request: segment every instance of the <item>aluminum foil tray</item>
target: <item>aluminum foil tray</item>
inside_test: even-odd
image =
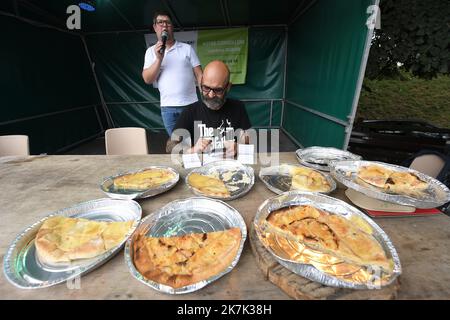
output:
[[[300,149],[296,150],[296,155],[298,160],[301,164],[311,168],[320,170],[325,171],[330,171],[329,163],[332,161],[351,160],[361,160],[361,156],[353,154],[353,153],[335,148],[329,147],[307,147],[309,148]]]
[[[171,294],[182,294],[192,292],[200,289],[228,273],[235,267],[240,258],[247,235],[247,229],[244,220],[238,211],[222,201],[201,197],[186,198],[188,199],[176,200],[170,203],[143,219],[141,224],[136,231],[135,235],[145,232],[146,236],[153,237],[166,237],[179,236],[192,233],[202,233],[226,230],[235,227],[240,227],[242,236],[241,243],[235,258],[229,266],[222,272],[210,278],[191,285],[175,289],[169,286],[161,284],[145,278],[136,268],[133,261],[133,247],[135,236],[131,237],[127,242],[125,248],[125,260],[132,275],[141,282],[160,292]]]
[[[55,212],[37,222],[30,226],[17,236],[8,249],[4,257],[3,270],[6,277],[10,283],[17,287],[24,289],[33,289],[49,287],[75,278],[87,273],[100,266],[111,258],[121,249],[128,238],[134,231],[137,227],[141,218],[142,210],[140,206],[137,202],[130,200],[129,201],[104,198],[90,201],[78,204]],[[76,261],[69,265],[59,266],[48,266],[41,263],[37,256],[34,242],[36,234],[44,221],[50,217],[56,215],[60,215],[75,218],[80,218],[104,221],[126,221],[135,220],[134,224],[121,244],[99,256],[88,259],[83,259]]]
[[[280,194],[291,190],[292,182],[292,177],[289,170],[293,167],[301,167],[301,166],[290,164],[280,164],[282,165],[261,168],[259,173],[259,177],[267,187],[270,190],[275,193]],[[317,172],[324,176],[326,180],[330,186],[330,190],[321,193],[327,194],[333,192],[336,188],[336,183],[329,174],[315,170]]]
[[[371,161],[337,161],[330,163],[331,173],[334,177],[337,180],[349,188],[353,189],[373,198],[402,205],[413,206],[417,208],[433,208],[438,207],[450,201],[450,190],[441,182],[427,175],[412,169],[387,163]],[[357,183],[361,180],[357,177],[357,173],[360,167],[375,164],[391,170],[402,172],[410,172],[429,184],[429,186],[424,193],[416,197],[385,192],[383,189],[364,183]]]
[[[328,286],[356,289],[378,289],[390,284],[400,275],[402,270],[398,255],[391,241],[384,231],[374,222],[359,210],[343,201],[321,194],[295,191],[291,191],[266,200],[258,209],[253,223],[259,240],[264,246],[275,258],[279,263],[291,271],[301,276]],[[293,205],[310,205],[333,214],[339,215],[356,223],[366,231],[371,233],[382,246],[387,256],[393,263],[393,271],[388,275],[375,272],[371,275],[368,270],[346,264],[338,259],[314,250],[309,249],[305,250],[305,246],[299,250],[300,242],[289,240],[268,231],[266,220],[270,213],[276,210]],[[310,263],[300,263],[292,259],[293,255],[298,257],[307,253]],[[355,281],[361,275],[370,281],[363,282]]]
[[[205,166],[193,169],[186,177],[185,181],[189,188],[197,195],[226,201],[235,199],[243,196],[250,191],[254,184],[255,179],[253,167],[244,165],[238,161],[234,160],[221,160],[210,163]],[[205,194],[202,193],[190,185],[188,181],[190,175],[195,172],[200,174],[213,176],[222,180],[227,188],[230,192],[230,197],[225,198],[221,197],[216,197]]]
[[[117,199],[121,199],[126,200],[146,198],[160,194],[169,190],[175,186],[179,180],[179,173],[174,169],[170,167],[166,166],[151,166],[146,168],[138,170],[132,171],[122,172],[116,175],[104,179],[100,186],[101,190],[107,195],[112,198]],[[170,171],[174,174],[174,178],[170,181],[166,183],[150,189],[143,190],[123,189],[115,187],[113,182],[115,178],[125,175],[130,174],[138,173],[149,169],[165,169]]]

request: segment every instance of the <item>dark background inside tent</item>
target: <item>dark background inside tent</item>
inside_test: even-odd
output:
[[[0,4],[0,25],[3,37],[3,45],[0,52],[1,96],[0,134],[25,134],[30,136],[30,154],[66,152],[104,135],[105,130],[111,127],[137,126],[146,128],[150,132],[161,132],[163,127],[160,112],[158,91],[143,82],[141,75],[146,44],[144,34],[152,32],[152,17],[155,10],[162,9],[172,13],[175,31],[249,27],[248,65],[245,85],[234,85],[229,95],[245,102],[253,128],[279,129],[297,146],[321,145],[342,148],[347,147],[367,58],[371,32],[366,25],[368,17],[367,8],[377,2],[370,0],[336,1],[332,0],[280,0],[276,2],[265,0],[254,1],[230,0],[213,1],[203,0],[166,1],[144,0],[97,0],[95,12],[81,11],[81,30],[69,31],[66,25],[67,7],[78,3],[72,0],[2,0]]]

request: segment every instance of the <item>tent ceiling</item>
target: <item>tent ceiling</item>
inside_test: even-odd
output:
[[[82,11],[82,33],[97,32],[142,30],[151,28],[153,12],[159,9],[165,10],[172,13],[176,29],[188,29],[235,26],[274,25],[289,25],[304,11],[317,1],[315,0],[253,0],[133,0],[96,0],[96,11],[92,12]],[[78,4],[78,0],[10,0],[12,8],[16,8],[20,16],[64,28],[67,16],[66,9],[69,5]],[[15,1],[18,6],[13,6]]]

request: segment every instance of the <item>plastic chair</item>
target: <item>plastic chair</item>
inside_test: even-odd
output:
[[[411,162],[410,168],[416,170],[434,178],[436,178],[444,167],[445,166],[445,162],[442,158],[437,155],[433,154],[425,154],[417,157]]]
[[[29,156],[29,139],[27,135],[6,135],[4,136],[0,136],[0,156]]]
[[[411,162],[410,167],[411,168],[435,178],[443,183],[450,188],[450,159],[449,157],[439,153],[438,152],[425,154],[426,150],[423,154],[419,155]],[[442,206],[437,209],[441,210],[444,214],[450,215],[450,202],[448,202]]]
[[[148,154],[148,150],[146,130],[143,128],[126,127],[124,128],[118,128],[110,129],[106,130],[105,134],[106,154],[109,155],[129,155]]]

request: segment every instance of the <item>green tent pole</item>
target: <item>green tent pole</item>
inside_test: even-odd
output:
[[[108,128],[115,128],[115,125],[111,115],[107,106],[97,77],[92,59],[91,58],[84,36],[80,36],[83,43],[89,62],[95,81],[96,85],[101,101],[102,106],[105,113],[108,126]],[[103,127],[101,123],[101,120],[100,123],[101,127]]]

